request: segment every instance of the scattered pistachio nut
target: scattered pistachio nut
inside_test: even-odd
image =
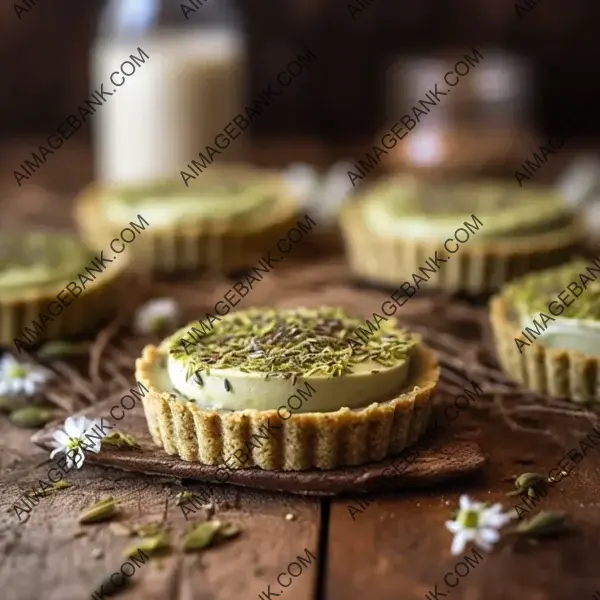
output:
[[[117,513],[116,509],[117,501],[111,497],[106,497],[91,506],[80,514],[79,519],[79,523],[86,524],[95,523],[108,520],[114,517]]]
[[[533,517],[520,523],[516,528],[515,533],[526,536],[539,537],[548,536],[566,532],[568,528],[565,523],[566,517],[566,513],[562,512],[558,512],[542,511]]]
[[[134,448],[138,449],[141,448],[133,436],[126,433],[116,431],[109,434],[102,439],[102,445],[113,446],[119,448]]]
[[[203,549],[209,546],[213,541],[217,533],[221,527],[221,522],[217,520],[213,521],[206,521],[195,526],[185,535],[183,547],[185,551],[193,551]]]
[[[517,489],[521,491],[524,491],[541,484],[543,485],[547,484],[548,481],[546,477],[540,474],[527,472],[523,474],[516,478],[514,484]]]
[[[0,412],[3,413],[9,414],[25,406],[23,397],[13,396],[0,396]]]
[[[45,497],[53,493],[62,489],[66,489],[72,487],[72,484],[68,483],[69,482],[63,480],[59,480],[50,484],[51,489],[31,490],[26,495],[31,498],[41,497]]]
[[[47,423],[52,419],[52,413],[47,409],[37,406],[25,406],[27,407],[20,408],[10,413],[9,420],[15,425],[22,428],[37,428],[41,427]]]
[[[226,523],[221,526],[217,533],[217,537],[220,539],[227,539],[232,538],[236,536],[241,532],[241,528],[237,525],[229,523]]]
[[[235,537],[241,532],[239,526],[229,523],[223,523],[220,521],[217,520],[213,521],[207,521],[194,526],[186,535],[184,539],[184,551],[192,551],[201,550],[208,547],[214,543]]]
[[[64,480],[60,480],[52,483],[52,487],[56,489],[64,489],[68,488],[73,487],[73,484],[69,483],[68,481]]]
[[[192,492],[186,490],[186,491],[179,492],[176,496],[176,506],[179,506],[193,499],[197,495]]]
[[[118,521],[109,523],[109,528],[112,533],[117,536],[128,537],[134,535],[134,531]]]
[[[140,551],[141,551],[149,555],[152,555],[170,548],[170,543],[167,535],[163,531],[157,535],[145,538],[142,539],[128,547],[124,550],[123,554],[125,558],[129,558],[133,556],[138,556]]]
[[[150,537],[158,535],[163,532],[163,527],[162,523],[158,522],[151,522],[137,526],[133,528],[133,532],[137,535],[141,537]]]
[[[45,343],[39,350],[37,354],[41,358],[51,358],[61,356],[71,356],[84,354],[88,351],[85,343],[76,343],[60,340],[56,340]]]

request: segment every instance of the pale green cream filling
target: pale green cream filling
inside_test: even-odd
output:
[[[581,353],[588,356],[600,357],[600,322],[588,319],[579,319],[555,317],[555,321],[548,322],[546,329],[536,337],[536,341],[549,348],[569,350]],[[521,319],[522,328],[528,327],[532,328],[532,323],[534,318],[539,322],[539,315],[529,315]]]
[[[24,290],[44,288],[55,283],[63,287],[76,277],[81,268],[91,259],[89,253],[76,238],[68,236],[60,239],[59,234],[26,234],[11,237],[6,233],[0,242],[0,292],[6,294],[22,294]]]
[[[160,198],[149,198],[136,204],[135,210],[142,214],[147,221],[152,223],[173,225],[183,223],[189,219],[213,219],[238,218],[250,215],[255,215],[272,207],[274,201],[273,197],[260,196],[241,198],[216,197],[204,196],[200,198],[195,198],[171,196],[160,205]],[[106,210],[110,210],[111,220],[126,222],[130,219],[132,207],[127,203],[114,198]]]
[[[265,378],[265,374],[256,372],[244,373],[235,368],[217,370],[210,368],[210,376],[201,371],[203,386],[194,381],[193,377],[186,381],[186,365],[170,355],[167,362],[168,376],[172,387],[204,408],[235,411],[247,409],[266,410],[276,410],[283,405],[287,410],[294,413],[335,411],[343,407],[354,408],[363,407],[372,403],[391,399],[398,394],[406,380],[409,366],[409,358],[392,367],[385,367],[373,361],[365,361],[354,366],[352,374],[329,378],[324,375],[313,375],[307,378],[298,377],[293,384],[291,378]],[[226,378],[229,383],[229,392],[225,387]],[[307,382],[315,392],[306,386]],[[286,416],[288,412],[282,411],[282,415]]]
[[[523,236],[565,223],[570,217],[567,207],[559,196],[552,192],[543,189],[523,190],[492,182],[483,183],[443,184],[427,184],[411,178],[397,178],[376,187],[366,197],[363,204],[364,217],[369,228],[385,235],[414,239],[425,238],[444,241],[453,235],[455,230],[466,222],[473,226],[472,235],[476,234],[477,238],[492,239]],[[473,222],[472,214],[484,223],[485,228]]]
[[[243,219],[262,214],[272,209],[277,199],[278,182],[271,176],[260,177],[257,173],[235,170],[225,170],[206,175],[204,180],[198,181],[185,188],[175,182],[161,182],[151,185],[116,188],[108,192],[103,198],[102,206],[106,217],[113,222],[128,223],[133,211],[139,212],[146,220],[159,226],[169,226],[183,224],[192,220],[220,220]]]

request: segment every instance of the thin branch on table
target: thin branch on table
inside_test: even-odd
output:
[[[120,328],[122,315],[118,315],[111,323],[100,331],[91,349],[90,353],[89,374],[93,384],[96,385],[101,385],[102,381],[100,374],[101,357],[103,352],[106,348],[111,340],[116,334]]]
[[[76,370],[66,363],[62,361],[58,361],[52,364],[53,368],[66,378],[69,385],[88,399],[92,405],[97,401],[97,397],[94,393],[89,381],[86,381]]]
[[[132,384],[123,374],[113,362],[108,357],[104,359],[104,368],[116,381],[119,385],[126,388]]]

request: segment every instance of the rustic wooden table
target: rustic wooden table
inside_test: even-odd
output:
[[[458,599],[586,599],[600,588],[598,561],[600,459],[594,447],[566,478],[552,488],[536,509],[567,511],[572,532],[531,546],[504,541],[478,562],[457,568],[460,558],[450,556],[451,535],[444,527],[463,492],[483,501],[500,502],[509,509],[518,500],[505,496],[512,486],[506,477],[528,471],[548,473],[598,421],[595,415],[570,404],[529,395],[504,380],[495,365],[489,342],[485,309],[439,295],[422,295],[403,306],[400,317],[423,333],[430,344],[440,351],[444,378],[438,398],[438,413],[470,381],[478,383],[485,392],[456,420],[440,429],[443,439],[476,441],[488,461],[478,474],[437,486],[378,495],[363,503],[361,512],[349,511],[349,505],[360,506],[356,498],[314,499],[229,486],[214,486],[216,516],[241,526],[241,536],[200,554],[186,555],[179,551],[139,566],[120,595],[124,600],[275,598],[314,600],[451,598]],[[92,596],[105,576],[117,571],[123,561],[122,549],[132,541],[116,535],[106,523],[88,527],[81,536],[76,520],[80,511],[104,495],[119,497],[127,520],[165,519],[175,540],[189,525],[173,498],[180,489],[203,490],[203,484],[165,476],[148,476],[89,464],[66,477],[74,486],[41,499],[23,524],[16,517],[13,505],[48,469],[46,453],[30,443],[31,431],[15,428],[5,417],[0,417],[0,599],[5,600],[75,600]],[[379,307],[387,292],[362,286],[352,279],[341,256],[307,256],[314,248],[277,270],[255,290],[250,304],[300,305],[339,304],[368,316]],[[3,200],[2,224],[64,221],[70,207],[67,201],[61,218],[45,192],[31,187]],[[226,281],[204,277],[196,283],[157,284],[145,293],[155,295],[170,293],[182,299],[186,316],[211,303],[231,285]],[[98,376],[109,386],[114,378],[102,370]],[[120,371],[132,382],[132,363]],[[125,343],[117,335],[111,344],[123,348]],[[89,369],[83,364],[82,379],[89,379]],[[29,197],[26,208],[19,194]]]

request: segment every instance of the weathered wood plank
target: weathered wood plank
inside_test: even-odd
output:
[[[474,560],[470,547],[457,558],[450,555],[451,534],[445,528],[444,523],[458,506],[458,496],[465,492],[482,501],[500,502],[508,509],[518,504],[518,499],[504,496],[513,484],[502,480],[508,476],[530,471],[547,474],[591,427],[586,418],[563,415],[546,415],[542,427],[529,416],[509,427],[496,411],[485,414],[475,409],[447,428],[444,435],[469,437],[477,440],[490,460],[482,475],[442,486],[438,490],[409,491],[386,496],[351,516],[347,501],[334,500],[331,507],[325,595],[329,600],[351,600],[370,597],[380,600],[434,598],[435,583],[438,591],[464,600],[519,598],[566,600],[591,597],[592,592],[600,588],[596,557],[600,548],[600,515],[598,498],[600,490],[600,462],[597,448],[590,451],[568,478],[556,485],[530,514],[543,510],[563,510],[568,512],[575,526],[575,532],[567,536],[541,542],[539,546],[516,546],[502,542],[492,554],[480,551],[483,558],[465,572],[464,565],[458,568],[464,577],[449,576],[450,587],[443,579],[466,554]]]
[[[165,514],[173,545],[180,547],[184,533],[191,523],[203,520],[207,513],[201,509],[185,516],[175,504],[174,495],[182,489],[173,479],[126,474],[115,470],[85,465],[82,470],[65,478],[75,486],[41,499],[25,523],[20,524],[11,506],[28,483],[45,474],[44,469],[15,472],[9,481],[0,482],[0,508],[2,516],[0,543],[0,581],[4,583],[2,597],[6,600],[36,600],[42,594],[49,600],[72,600],[88,597],[105,576],[117,571],[125,560],[121,552],[138,538],[114,536],[107,524],[77,526],[79,512],[103,496],[111,495],[122,500],[123,523],[157,521]],[[281,495],[244,493],[226,486],[213,486],[216,508],[214,517],[237,524],[243,529],[240,536],[220,546],[208,549],[200,555],[184,555],[180,549],[173,551],[172,555],[139,567],[131,577],[133,585],[121,594],[124,599],[204,598],[223,599],[258,593],[307,547],[316,553],[320,524],[320,512],[318,503]],[[311,600],[317,569],[314,562],[302,577],[295,580],[287,596],[300,600]],[[82,537],[73,537],[81,527],[88,533]],[[91,553],[98,548],[103,557],[96,559]],[[295,515],[293,521],[285,519],[287,513]]]

